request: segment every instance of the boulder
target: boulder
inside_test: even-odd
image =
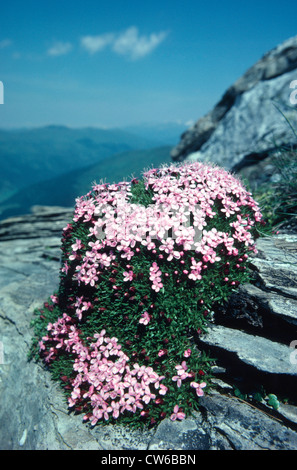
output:
[[[214,370],[214,391],[201,399],[199,411],[183,421],[172,421],[165,419],[158,427],[144,430],[127,428],[122,425],[99,425],[92,427],[82,422],[82,416],[70,413],[64,396],[58,384],[53,381],[49,372],[39,363],[27,360],[33,332],[30,327],[34,308],[39,308],[57,288],[59,280],[60,256],[60,238],[63,227],[68,223],[70,215],[69,209],[47,208],[35,208],[33,214],[0,222],[0,372],[0,450],[97,450],[101,451],[138,450],[152,453],[164,450],[249,450],[253,449],[292,450],[297,448],[296,407],[292,400],[289,404],[282,403],[278,410],[240,399],[234,394],[232,365],[238,360],[236,373],[245,379],[246,367],[257,372],[259,381],[265,380],[267,374],[273,376],[272,386],[278,380],[287,393],[285,378],[291,379],[290,385],[295,394],[296,388],[296,365],[290,363],[290,341],[297,338],[293,310],[289,313],[286,301],[295,301],[294,285],[282,288],[279,280],[266,282],[268,270],[261,271],[265,263],[282,262],[284,272],[288,272],[291,261],[291,256],[295,256],[296,237],[285,234],[259,241],[259,254],[252,260],[257,278],[254,284],[243,286],[239,293],[242,313],[249,312],[238,325],[230,313],[230,304],[214,314],[221,323],[211,325],[209,340],[201,337],[201,345],[205,348],[215,348],[219,358],[218,365]],[[289,328],[289,333],[281,334],[278,322],[272,331],[266,328],[267,319],[273,326],[275,318],[281,319]],[[265,356],[267,350],[272,352],[269,362]],[[249,319],[258,317],[254,324]]]
[[[278,146],[287,145],[296,147],[297,139],[291,127],[297,129],[297,122],[296,111],[290,100],[293,89],[289,86],[297,77],[297,36],[287,40],[266,54],[229,88],[211,111],[201,118],[189,129],[182,135],[179,143],[171,152],[172,159],[176,161],[188,160],[211,161],[229,170],[238,171],[243,167],[265,159]],[[291,126],[286,122],[290,121]]]

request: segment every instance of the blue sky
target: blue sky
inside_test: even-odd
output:
[[[50,0],[11,0],[0,4],[0,79],[4,87],[4,104],[0,106],[0,128],[27,127],[57,124],[79,127],[89,126],[112,127],[151,122],[180,121],[184,123],[197,120],[214,106],[228,87],[265,53],[284,40],[297,34],[297,0],[202,1],[176,0],[166,1],[102,0]]]

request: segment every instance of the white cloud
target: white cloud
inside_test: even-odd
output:
[[[148,36],[140,36],[137,27],[131,27],[117,37],[113,44],[113,50],[118,54],[126,56],[132,60],[136,60],[146,56],[151,53],[154,49],[160,45],[167,36],[167,32],[153,33]]]
[[[106,34],[95,36],[85,36],[81,38],[81,43],[82,47],[86,49],[90,54],[93,54],[102,50],[108,45],[112,43],[114,39],[114,34],[112,33],[108,33]]]
[[[71,51],[72,47],[71,43],[67,42],[56,42],[52,47],[48,49],[47,53],[51,56],[59,56],[68,54]]]
[[[96,36],[85,36],[81,38],[81,44],[84,49],[86,49],[91,55],[104,49],[108,46],[117,54],[124,56],[132,60],[138,60],[148,55],[162,43],[167,36],[166,32],[153,33],[148,36],[140,36],[137,28],[133,26],[121,33],[108,33]]]

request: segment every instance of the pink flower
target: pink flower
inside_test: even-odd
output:
[[[177,383],[178,388],[180,388],[182,384],[182,381],[189,377],[189,374],[185,371],[187,370],[187,366],[185,361],[183,361],[181,365],[178,365],[174,367],[178,370],[178,375],[172,377],[172,381],[176,381]]]
[[[180,365],[175,366],[175,367],[179,372],[178,371],[179,375],[181,370],[181,374],[182,373],[187,370],[188,366],[187,368],[186,361],[182,361],[182,364]]]
[[[120,406],[119,402],[116,402],[112,401],[111,403],[111,407],[113,411],[112,414],[113,418],[115,418],[115,419],[119,417],[120,411]]]
[[[155,394],[152,394],[149,388],[150,387],[146,387],[145,389],[145,393],[142,398],[143,401],[147,404],[149,403],[151,399],[155,399],[156,398]]]
[[[83,244],[82,244],[81,240],[77,239],[76,240],[75,244],[72,245],[72,247],[73,251],[77,251],[83,248]]]
[[[156,291],[157,293],[163,286],[163,285],[161,281],[161,277],[162,273],[158,266],[156,262],[154,262],[150,268],[150,280],[153,281],[152,289]]]
[[[151,318],[147,311],[145,311],[141,316],[141,320],[140,318],[139,323],[146,325],[149,323]]]
[[[160,383],[160,387],[159,394],[161,395],[165,395],[167,393],[168,389],[165,385],[161,384]]]
[[[196,389],[196,392],[197,396],[201,396],[200,397],[204,395],[204,393],[202,389],[208,385],[204,382],[203,382],[200,384],[199,384],[195,382],[191,382],[190,385],[191,387]]]
[[[186,415],[181,411],[178,405],[176,405],[173,410],[174,412],[170,417],[171,420],[174,421],[177,419],[182,420],[184,419]]]
[[[133,279],[133,272],[134,271],[130,270],[127,272],[128,271],[123,272],[124,279],[125,283],[127,281],[132,281]]]
[[[167,349],[161,349],[160,351],[159,349],[158,356],[158,357],[162,357],[167,355],[168,352]]]
[[[184,353],[184,357],[188,358],[189,357],[191,356],[191,349],[187,349]]]
[[[62,267],[61,272],[64,272],[67,276],[68,271],[70,267],[67,262],[67,260],[64,264],[63,269]]]
[[[54,295],[51,295],[50,297],[52,301],[54,304],[58,304],[58,299],[59,301],[58,296]]]
[[[45,346],[43,342],[44,341],[39,341],[38,345],[39,343],[39,349],[40,351],[45,350]]]

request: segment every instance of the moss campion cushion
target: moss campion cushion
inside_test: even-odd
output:
[[[152,425],[164,418],[182,419],[199,406],[199,398],[209,389],[213,360],[198,349],[196,341],[200,334],[207,331],[214,303],[223,302],[238,285],[248,279],[247,265],[250,252],[254,252],[258,225],[263,221],[258,205],[239,180],[221,168],[199,163],[179,165],[171,165],[145,172],[142,179],[114,184],[95,184],[88,194],[77,199],[72,221],[64,228],[62,242],[62,258],[59,289],[38,313],[35,322],[35,349],[64,389],[69,407],[76,412],[82,412],[85,420],[94,425],[100,422],[146,423]]]

